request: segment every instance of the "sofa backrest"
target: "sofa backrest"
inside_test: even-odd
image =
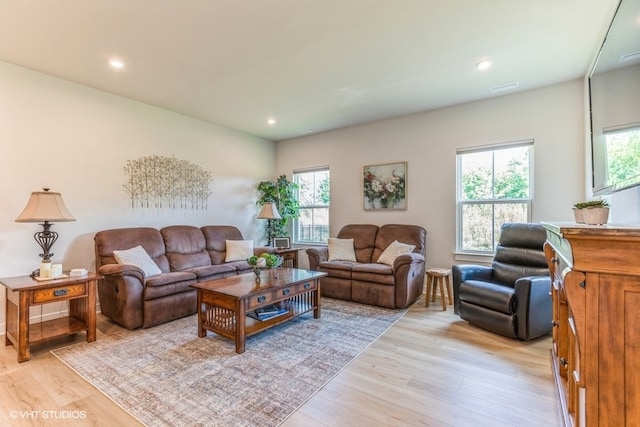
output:
[[[377,225],[365,224],[349,224],[342,227],[337,236],[340,239],[354,239],[354,247],[357,262],[366,263],[371,262],[371,258],[375,245],[376,236],[379,228]]]
[[[165,246],[163,238],[159,230],[147,227],[136,227],[134,228],[125,228],[105,230],[98,232],[94,237],[96,261],[96,270],[102,265],[118,263],[113,255],[113,250],[125,250],[141,245],[158,266],[162,272],[170,272],[169,262],[166,256]]]
[[[162,228],[160,231],[164,241],[166,250],[166,255],[172,271],[180,271],[196,267],[211,265],[211,260],[206,249],[206,244],[204,235],[200,228],[188,225],[173,225]]]
[[[396,240],[401,243],[415,245],[414,253],[420,254],[425,257],[426,236],[427,232],[423,227],[415,225],[397,224],[384,224],[378,231],[375,242],[375,246],[371,258],[371,262],[376,262],[380,256],[388,246]]]
[[[244,240],[240,230],[233,226],[221,225],[210,225],[201,227],[201,230],[204,236],[206,244],[206,249],[209,255],[212,264],[221,264],[225,262],[226,254],[226,240]]]
[[[492,265],[494,274],[494,280],[503,283],[514,285],[516,280],[522,277],[533,276],[550,275],[543,249],[546,238],[546,232],[544,226],[534,223],[505,223],[502,227],[499,241]]]

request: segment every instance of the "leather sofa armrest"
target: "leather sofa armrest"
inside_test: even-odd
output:
[[[394,261],[393,268],[394,272],[398,270],[402,265],[409,264],[416,262],[424,262],[425,258],[421,254],[415,253],[409,253],[411,254],[406,254],[396,257]]]
[[[454,313],[458,315],[458,308],[460,303],[459,292],[460,284],[468,280],[491,281],[493,274],[493,268],[488,266],[466,264],[452,265],[452,284],[454,296]]]
[[[136,278],[144,285],[146,279],[145,274],[142,269],[136,266],[124,264],[107,264],[99,267],[98,273],[104,276],[112,276],[117,277],[132,276]]]
[[[550,295],[551,289],[551,278],[548,276],[531,276],[518,279],[514,285],[516,301],[516,316],[519,320],[517,328],[517,335],[519,339],[527,340],[547,334],[552,330],[552,300]]]
[[[393,264],[393,271],[395,287],[395,308],[405,308],[419,296],[422,292],[424,287],[425,267],[425,259],[422,254],[414,253],[397,256]]]
[[[129,329],[134,329],[143,326],[143,294],[146,280],[144,272],[139,268],[135,266],[122,264],[106,264],[99,267],[97,272],[104,277],[99,281],[98,290],[101,312],[121,325]]]
[[[317,270],[318,265],[322,262],[328,260],[328,247],[320,246],[306,249],[306,252],[308,256],[309,262],[309,270]]]

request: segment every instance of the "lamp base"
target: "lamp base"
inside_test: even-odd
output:
[[[52,224],[46,221],[42,224],[43,230],[35,233],[34,238],[43,251],[44,252],[38,255],[42,258],[42,263],[50,263],[51,259],[54,254],[49,251],[58,238],[58,233],[50,230]]]

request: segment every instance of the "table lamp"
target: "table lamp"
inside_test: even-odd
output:
[[[267,231],[268,241],[267,246],[271,246],[272,244],[273,223],[271,222],[274,220],[282,219],[282,218],[277,209],[276,205],[272,202],[266,202],[262,207],[260,212],[257,217],[259,219],[267,219]]]
[[[41,223],[43,230],[35,233],[34,238],[41,248],[43,252],[38,255],[42,258],[41,265],[47,263],[50,267],[51,258],[54,254],[50,252],[51,249],[58,237],[58,233],[50,230],[52,222],[68,222],[76,220],[66,207],[64,202],[60,193],[56,192],[50,192],[48,188],[43,188],[44,191],[32,192],[26,206],[20,215],[16,218],[15,222],[28,222]]]

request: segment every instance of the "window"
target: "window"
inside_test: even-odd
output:
[[[498,242],[501,225],[506,222],[530,222],[532,196],[533,140],[457,150],[457,252],[484,254],[490,254],[494,252]]]
[[[330,194],[330,174],[328,168],[321,168],[317,169],[300,171],[294,171],[294,182],[298,184],[299,217],[294,222],[294,228],[293,234],[295,243],[326,243],[329,236],[329,216]]]
[[[604,131],[605,141],[605,150],[607,162],[606,168],[607,178],[606,186],[612,186],[617,190],[637,184],[640,180],[640,127],[637,123],[632,126],[627,126]]]

